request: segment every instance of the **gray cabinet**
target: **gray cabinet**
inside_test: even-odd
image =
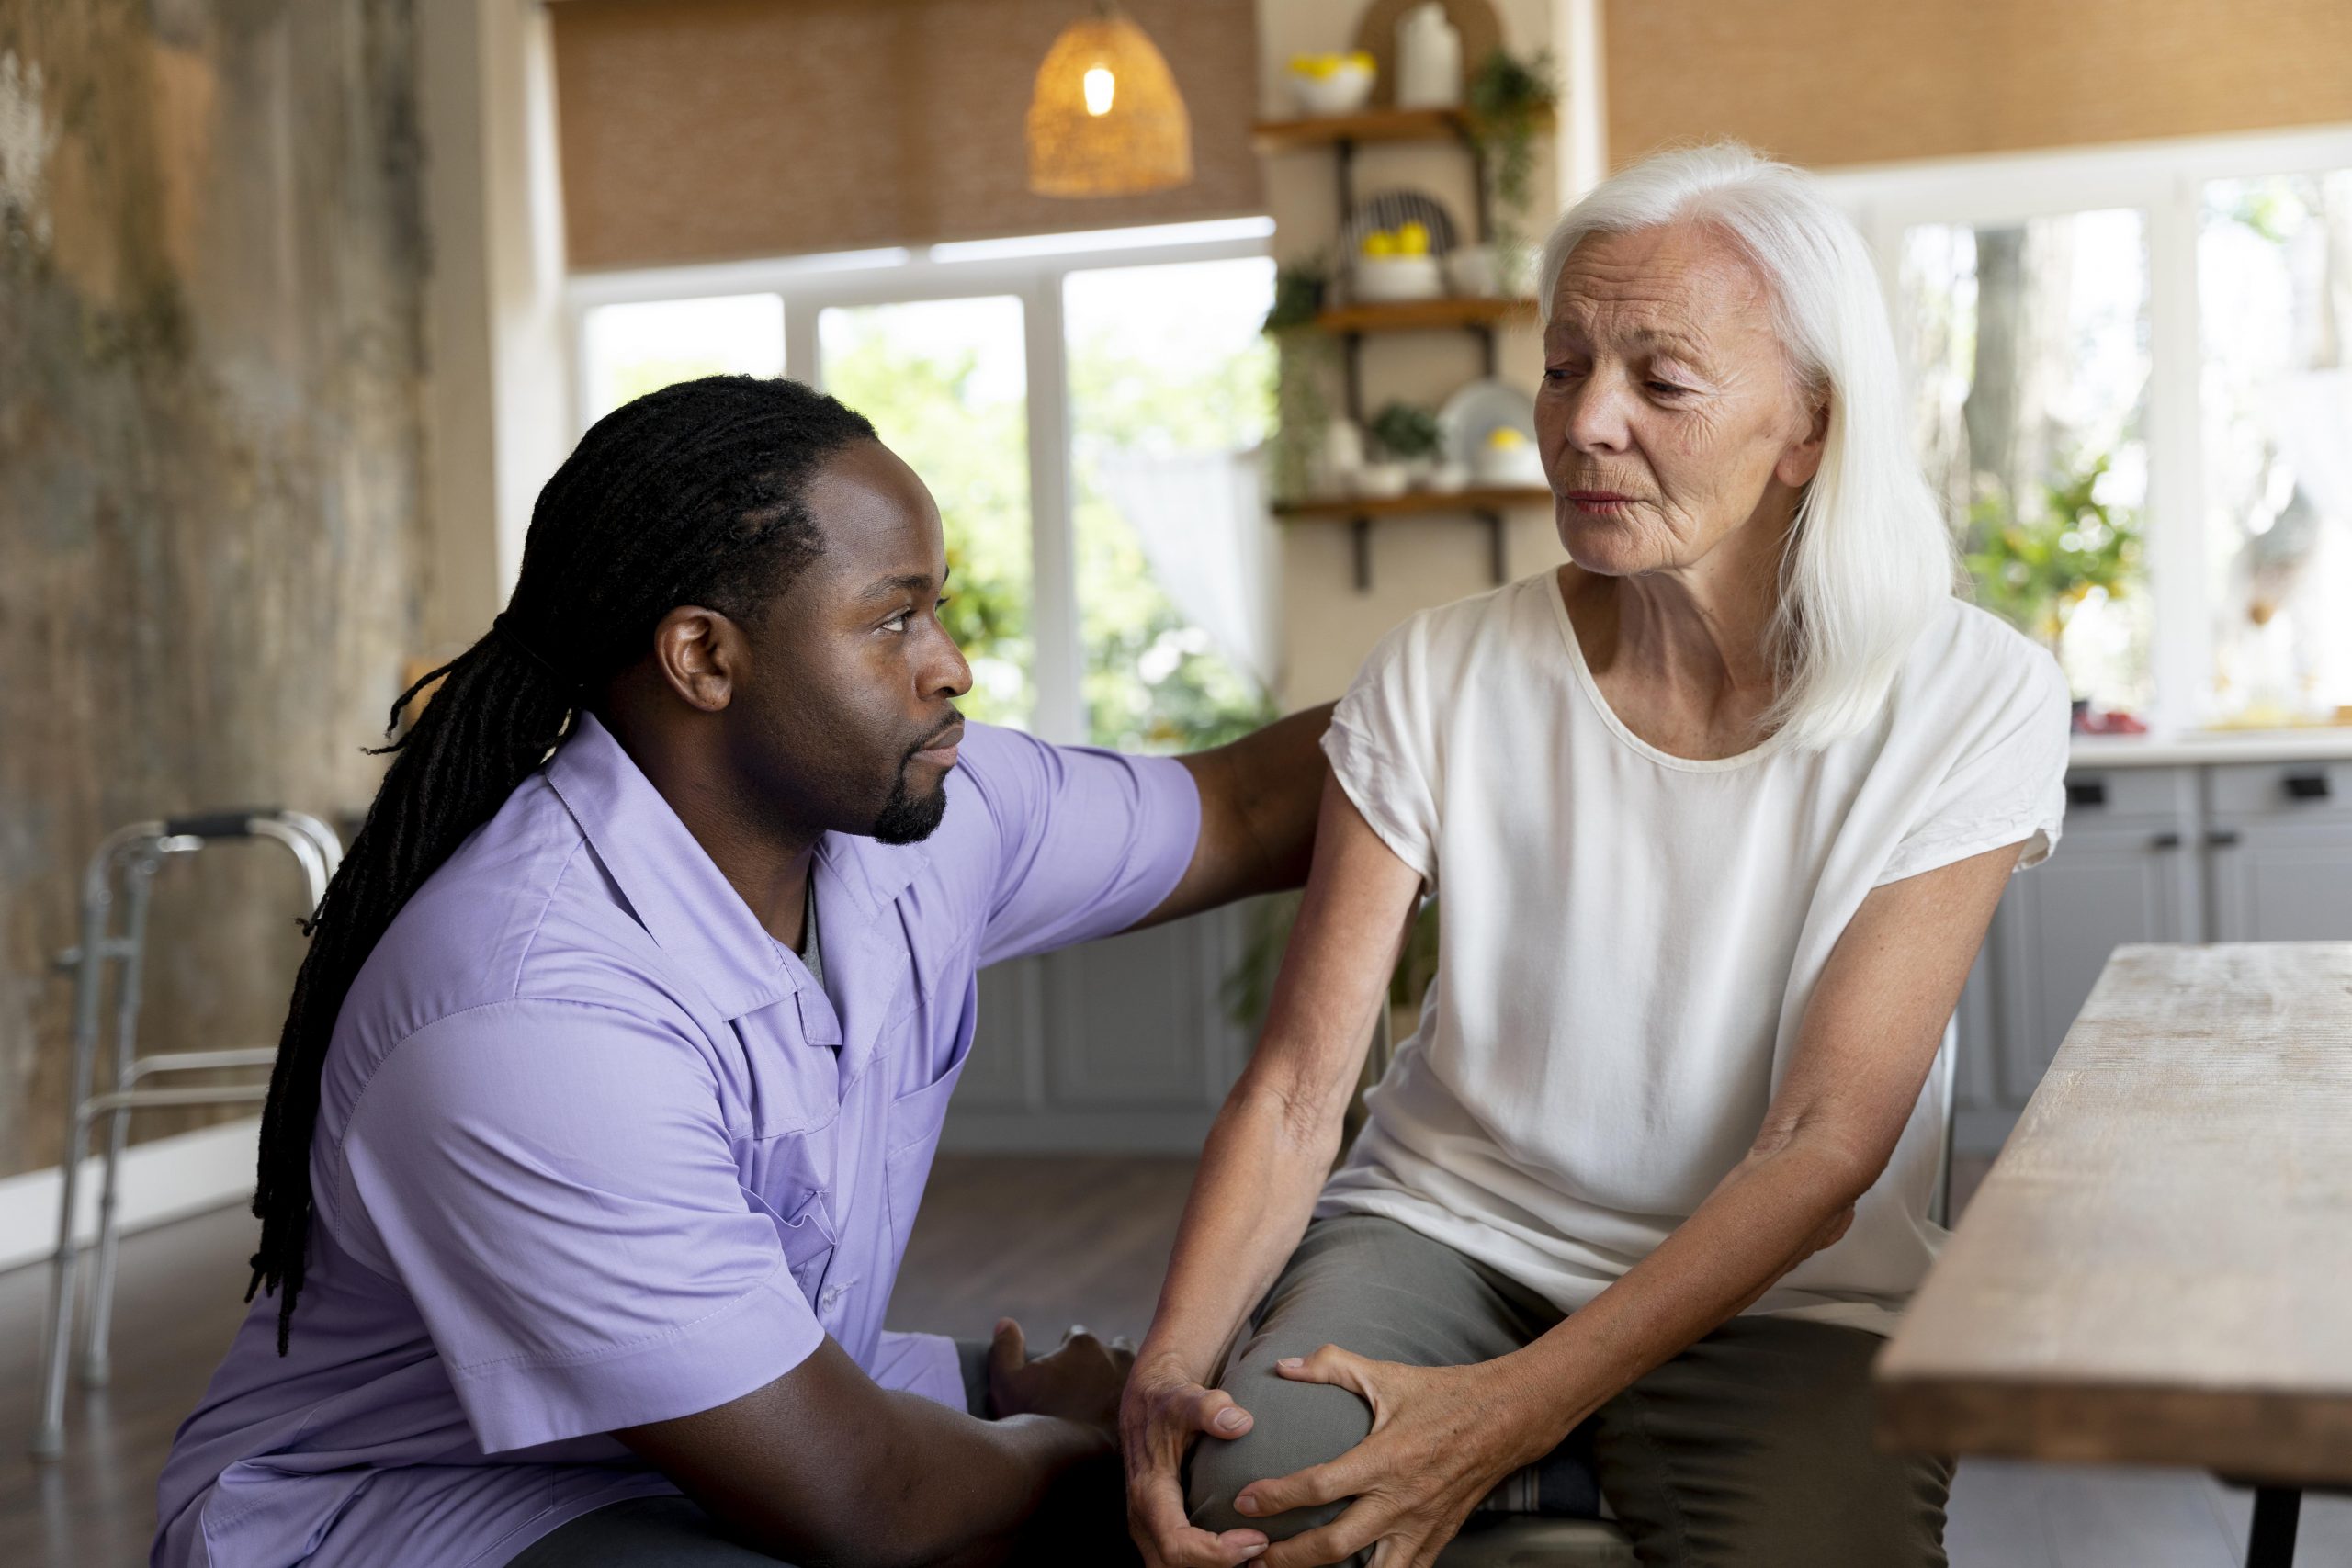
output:
[[[1001,964],[982,973],[976,1037],[945,1126],[944,1145],[963,1150],[1195,1153],[1253,1041],[1226,1016],[1222,987],[1250,938],[1250,908],[1238,906],[1036,958]]]
[[[2352,931],[2352,761],[2326,765],[2229,766],[2208,770],[2206,846],[2212,937],[2222,941],[2342,940]]]
[[[2050,862],[2015,878],[2005,893],[1959,1012],[1957,1145],[1966,1152],[1989,1153],[2005,1139],[2115,947],[2123,943],[2352,939],[2352,762],[2265,762],[2078,768],[2068,775],[2069,805],[2061,847]]]

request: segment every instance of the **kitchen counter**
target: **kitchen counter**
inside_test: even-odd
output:
[[[2199,731],[2172,736],[2075,735],[2071,748],[2072,765],[2076,768],[2315,761],[2352,760],[2352,726],[2328,726],[2296,729]]]

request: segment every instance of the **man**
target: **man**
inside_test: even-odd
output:
[[[1181,761],[1058,748],[956,717],[969,671],[936,617],[947,573],[939,513],[921,481],[847,409],[796,383],[721,377],[662,389],[600,421],[540,495],[511,606],[418,714],[323,907],[289,1011],[264,1126],[254,1308],[175,1449],[161,1485],[156,1564],[730,1564],[769,1561],[989,1562],[1024,1546],[1100,1561],[1123,1548],[1113,1427],[1128,1356],[1080,1336],[1033,1363],[1009,1325],[980,1364],[941,1338],[883,1333],[885,1308],[974,1024],[978,968],[1303,881],[1323,778],[1320,710]]]

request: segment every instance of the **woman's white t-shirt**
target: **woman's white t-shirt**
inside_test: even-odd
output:
[[[1382,1213],[1458,1249],[1574,1311],[1656,1247],[1746,1155],[1792,1055],[1808,1000],[1836,942],[1871,888],[2023,840],[2022,866],[2045,859],[2059,836],[2069,734],[2068,686],[2052,656],[1985,612],[1950,599],[1923,625],[1875,724],[1821,750],[1766,743],[1721,761],[1678,759],[1640,740],[1611,711],[1584,661],[1555,575],[1549,572],[1409,618],[1376,646],[1336,714],[1323,744],[1349,796],[1387,845],[1441,897],[1439,966],[1417,1030],[1368,1099],[1369,1122],[1319,1200],[1317,1214]],[[1809,1258],[1749,1309],[1889,1333],[1945,1234],[1927,1218],[1944,1139],[1949,1074],[1937,1072],[1844,1238]]]

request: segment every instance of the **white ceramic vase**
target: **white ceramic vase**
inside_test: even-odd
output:
[[[1396,95],[1399,108],[1448,108],[1459,107],[1462,90],[1462,46],[1459,31],[1447,21],[1440,0],[1427,0],[1407,11],[1396,26],[1397,62]]]

